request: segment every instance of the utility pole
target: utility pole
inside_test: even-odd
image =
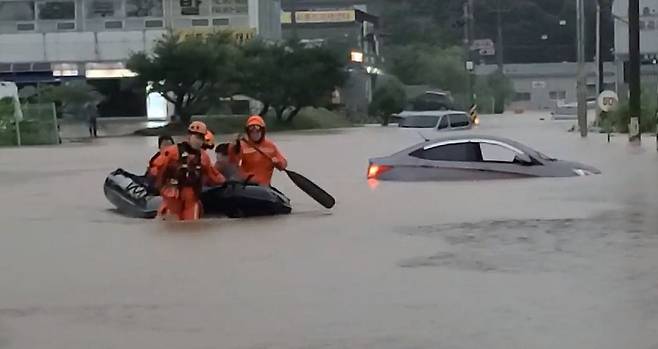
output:
[[[495,46],[497,63],[499,71],[502,73],[504,72],[504,57],[503,38],[502,15],[501,0],[497,0],[497,37]]]
[[[586,86],[586,80],[587,74],[585,66],[585,11],[584,0],[577,0],[577,54],[578,58],[577,81],[578,123],[580,130],[581,137],[587,137],[588,129],[587,121]]]
[[[603,60],[601,56],[603,51],[602,46],[601,33],[602,35],[601,4],[601,0],[597,1],[596,10],[596,56],[597,76],[597,80],[596,91],[600,94],[603,90],[604,77],[603,66]]]
[[[471,106],[475,103],[474,96],[474,82],[473,75],[474,65],[472,52],[473,34],[474,29],[473,20],[473,10],[474,0],[465,0],[463,4],[464,20],[464,44],[465,66],[468,76],[468,90],[470,106]]]
[[[629,142],[639,144],[641,141],[641,135],[639,131],[641,104],[640,65],[640,41],[639,18],[639,0],[629,0],[629,7],[628,11],[629,17],[629,72],[628,76],[629,80],[630,97],[629,102],[630,121],[629,132]]]
[[[291,26],[293,38],[296,42],[298,40],[297,23],[296,17],[297,11],[297,0],[290,0],[290,4],[291,8],[290,7],[291,21]]]

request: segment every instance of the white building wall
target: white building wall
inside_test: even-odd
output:
[[[0,0],[0,11],[5,10],[0,16],[0,63],[52,62],[57,63],[119,61],[126,60],[131,52],[151,50],[155,41],[166,31],[165,26],[171,26],[175,29],[197,28],[202,29],[221,28],[232,29],[237,31],[253,29],[268,39],[280,39],[280,6],[278,0],[247,0],[249,5],[248,13],[240,14],[228,13],[216,14],[212,6],[226,6],[225,0],[206,0],[202,2],[208,6],[196,16],[181,16],[180,0],[164,0],[162,8],[154,12],[163,14],[159,17],[127,17],[128,2],[140,0],[103,0],[115,3],[117,12],[111,16],[95,18],[86,18],[93,15],[90,8],[94,0],[57,0],[61,1],[74,1],[76,18],[72,19],[52,20],[40,20],[39,4],[51,0],[37,0],[32,20],[7,20],[13,16],[5,12],[11,10],[29,8],[35,1],[21,0]],[[33,26],[33,30],[17,31],[21,25]],[[150,28],[148,23],[161,24],[161,28]],[[74,28],[64,30],[60,29],[63,23]],[[14,15],[18,18],[30,18],[28,15]],[[121,28],[105,28],[111,24]],[[12,2],[11,7],[6,4]]]
[[[640,48],[641,54],[654,54],[658,53],[658,0],[640,0],[640,19],[642,29],[640,33]],[[628,26],[624,21],[628,22],[628,0],[615,0],[613,3],[613,14],[625,21],[616,18],[614,27],[615,29],[615,51],[617,55],[628,55]]]

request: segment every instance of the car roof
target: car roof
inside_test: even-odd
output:
[[[397,115],[402,116],[430,116],[434,117],[447,115],[452,114],[467,114],[463,111],[441,110],[438,110],[434,111],[403,111]]]
[[[536,151],[518,142],[502,137],[473,134],[461,134],[457,135],[453,134],[432,139],[428,141],[422,142],[401,151],[400,153],[407,152],[420,148],[430,147],[441,143],[462,142],[476,142],[489,141],[493,143],[503,143],[517,149],[526,154],[537,155]]]

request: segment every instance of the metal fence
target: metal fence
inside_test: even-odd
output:
[[[58,122],[56,116],[55,107],[54,103],[30,104],[23,104],[21,107],[23,115],[23,119],[17,124],[14,118],[14,108],[10,101],[4,100],[0,100],[0,146],[35,145],[40,145],[59,144]],[[18,125],[18,133],[16,128]]]

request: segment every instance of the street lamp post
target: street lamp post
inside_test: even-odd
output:
[[[601,93],[603,90],[604,77],[603,74],[603,61],[601,56],[602,52],[601,45],[601,8],[600,1],[597,1],[596,10],[596,54],[597,78],[596,89],[597,93]]]
[[[474,0],[467,0],[463,2],[464,22],[464,40],[465,68],[468,75],[468,99],[471,106],[475,103],[474,92],[474,75],[473,77],[474,63],[473,56],[471,48],[472,48],[474,34],[473,32],[474,28],[473,21],[474,20],[473,11]]]
[[[630,97],[629,102],[630,121],[629,132],[629,142],[639,144],[641,141],[640,126],[641,95],[640,76],[640,42],[639,19],[639,0],[629,0],[629,7],[628,11],[629,15],[629,80]]]
[[[585,15],[584,0],[577,0],[577,7],[578,11],[577,16],[577,54],[578,58],[577,81],[578,123],[580,130],[581,137],[587,137],[588,130],[587,127],[587,115],[586,92],[586,80],[585,57]]]

